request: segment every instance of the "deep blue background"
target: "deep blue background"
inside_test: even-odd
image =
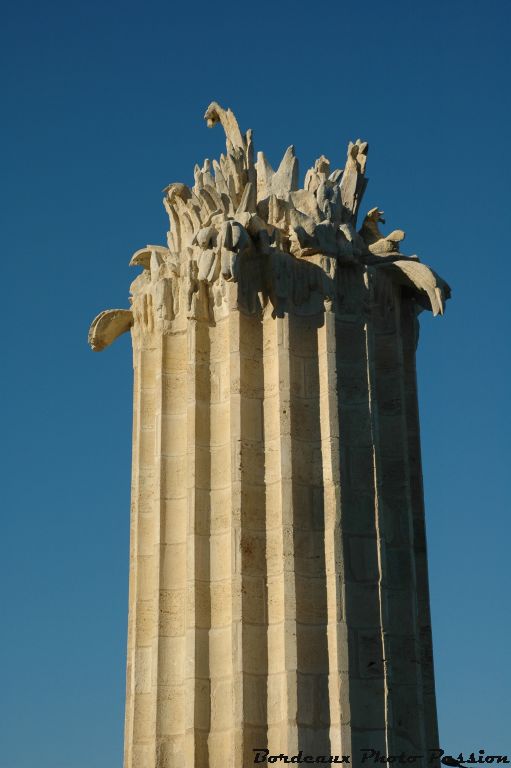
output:
[[[174,181],[192,182],[193,164],[223,152],[223,131],[207,131],[201,116],[212,98],[235,110],[242,128],[253,127],[256,144],[276,165],[288,144],[295,143],[303,172],[322,153],[342,168],[348,139],[370,140],[366,210],[375,205],[385,208],[388,230],[403,226],[407,233],[405,253],[417,253],[453,285],[453,299],[443,320],[423,314],[418,358],[438,701],[442,745],[449,750],[511,752],[509,565],[510,512],[509,325],[509,58],[510,6],[507,0],[345,3],[274,2],[244,3],[97,2],[12,0],[3,4],[0,50],[2,79],[1,203],[2,221],[2,487],[4,537],[1,545],[0,768],[113,768],[121,765],[127,599],[132,378],[130,340],[126,335],[104,354],[92,354],[85,343],[90,320],[102,309],[127,306],[131,253],[147,243],[164,243],[167,224],[161,201],[163,187]]]

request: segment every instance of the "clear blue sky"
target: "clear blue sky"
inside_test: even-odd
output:
[[[377,204],[385,210],[388,227],[407,230],[406,253],[417,253],[453,285],[453,297],[443,320],[423,314],[418,358],[438,703],[442,745],[447,749],[511,753],[510,575],[508,546],[511,533],[510,475],[509,212],[509,88],[510,6],[507,0],[379,1],[314,3],[261,0],[257,3],[62,1],[8,0],[3,4],[0,46],[2,87],[1,193],[3,271],[2,483],[0,686],[0,768],[114,768],[121,765],[127,599],[132,378],[130,340],[126,335],[102,355],[90,352],[85,341],[89,322],[100,309],[127,306],[131,253],[147,243],[164,243],[167,224],[160,190],[172,181],[192,182],[193,164],[223,151],[223,132],[207,130],[201,116],[211,99],[234,109],[243,128],[254,128],[256,144],[275,164],[288,144],[295,143],[303,171],[322,153],[342,166],[348,139],[369,139],[367,209]]]

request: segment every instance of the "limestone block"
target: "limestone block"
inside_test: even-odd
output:
[[[184,635],[185,629],[185,616],[186,594],[184,590],[172,589],[174,590],[160,590],[159,597],[159,635],[162,637],[174,637]]]

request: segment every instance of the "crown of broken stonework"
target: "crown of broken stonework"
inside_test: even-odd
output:
[[[376,270],[384,279],[404,286],[416,299],[418,309],[431,309],[434,315],[441,314],[450,295],[450,288],[436,273],[413,256],[404,256],[399,249],[405,234],[400,229],[383,236],[378,225],[385,222],[380,208],[371,209],[357,230],[357,216],[367,183],[365,172],[368,150],[367,142],[359,140],[349,143],[344,169],[332,169],[328,159],[322,155],[306,173],[303,188],[299,188],[297,159],[292,146],[287,149],[277,171],[273,169],[261,151],[255,160],[251,131],[241,132],[234,114],[213,102],[204,114],[209,127],[222,124],[226,137],[226,152],[216,161],[205,160],[202,167],[195,166],[193,188],[181,183],[170,184],[165,190],[164,204],[170,220],[167,246],[149,246],[136,252],[129,263],[145,268],[131,286],[133,297],[132,310],[111,310],[98,316],[91,327],[90,342],[93,349],[101,349],[136,320],[136,312],[145,318],[148,311],[154,314],[154,324],[171,322],[181,312],[192,318],[210,314],[223,302],[225,282],[238,282],[238,306],[245,311],[255,313],[269,301],[278,315],[292,307],[304,314],[316,312],[325,300],[335,305],[340,293],[339,284],[346,269]]]

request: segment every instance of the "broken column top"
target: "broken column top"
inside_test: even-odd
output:
[[[232,111],[212,101],[204,116],[210,128],[220,122],[226,134],[226,152],[216,161],[206,160],[194,169],[194,184],[191,188],[182,183],[172,183],[165,189],[164,204],[170,219],[167,246],[150,246],[137,250],[129,263],[144,268],[130,288],[136,305],[136,295],[151,293],[160,306],[156,321],[165,330],[180,313],[198,319],[220,312],[225,283],[238,283],[238,308],[251,313],[259,312],[270,301],[276,315],[288,310],[292,304],[302,314],[317,312],[320,304],[326,300],[335,304],[337,272],[346,268],[360,267],[371,273],[377,272],[402,285],[415,297],[418,310],[430,309],[434,315],[442,314],[451,290],[447,283],[415,256],[406,256],[399,251],[405,235],[401,229],[384,236],[378,226],[384,222],[382,209],[372,207],[357,230],[357,216],[367,184],[365,173],[369,144],[359,139],[349,143],[344,168],[334,169],[326,157],[320,156],[305,175],[303,188],[299,188],[297,159],[293,145],[287,149],[277,170],[273,169],[261,151],[255,160],[251,129],[243,134]],[[99,315],[92,324],[88,340],[94,350],[102,349],[134,323],[133,310],[110,310]],[[181,301],[173,294],[172,305],[161,281],[177,281],[185,286]]]

